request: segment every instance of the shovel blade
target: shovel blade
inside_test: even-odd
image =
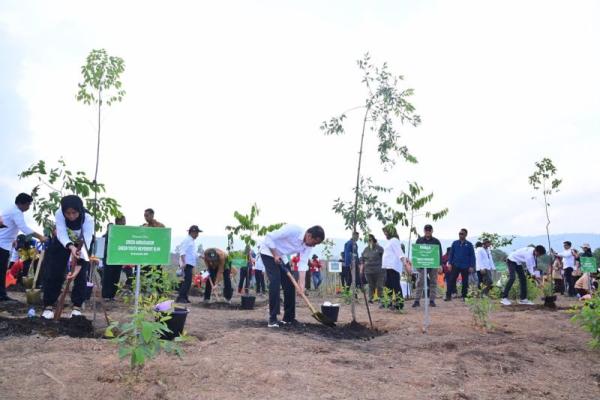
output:
[[[316,312],[312,314],[312,315],[317,321],[324,325],[332,328],[336,326],[334,322],[332,321],[323,314],[320,312]]]

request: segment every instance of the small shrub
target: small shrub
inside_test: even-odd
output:
[[[487,329],[491,329],[492,325],[489,319],[489,315],[495,308],[495,302],[487,296],[482,295],[481,291],[472,288],[467,298],[465,301],[472,313],[475,325]]]
[[[589,343],[590,347],[594,349],[600,349],[600,297],[596,295],[590,300],[586,301],[584,305],[577,314],[572,317],[572,321],[583,327],[583,329],[591,333],[592,339]]]
[[[351,286],[344,286],[342,290],[341,295],[345,304],[351,304],[352,300],[352,291],[350,287]]]

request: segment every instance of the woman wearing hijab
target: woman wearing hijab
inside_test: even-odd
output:
[[[382,256],[382,266],[386,273],[385,287],[391,290],[393,302],[392,307],[398,309],[402,308],[403,296],[401,288],[401,275],[405,268],[409,275],[412,271],[412,266],[410,262],[403,252],[400,240],[396,230],[394,226],[389,225],[383,228],[383,232],[387,240]]]
[[[74,279],[71,295],[73,306],[70,317],[81,316],[81,307],[85,298],[86,277],[89,266],[89,258],[86,248],[90,248],[94,232],[94,221],[92,217],[84,208],[82,199],[74,195],[69,195],[61,198],[61,208],[55,212],[56,232],[46,253],[48,263],[45,267],[45,274],[43,287],[44,291],[43,301],[44,307],[43,317],[47,319],[54,319],[54,306],[60,294],[65,279]]]

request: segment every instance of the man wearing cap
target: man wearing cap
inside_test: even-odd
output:
[[[5,282],[7,269],[9,262],[11,250],[19,232],[20,231],[27,235],[31,234],[43,242],[46,241],[46,237],[33,231],[25,222],[24,218],[24,214],[29,208],[34,199],[26,193],[21,193],[16,197],[14,206],[2,212],[3,226],[0,230],[0,301],[5,301],[12,300],[6,295]]]
[[[427,275],[429,295],[429,306],[436,307],[435,300],[437,289],[437,273],[441,271],[441,264],[439,269],[432,268],[428,269],[418,269],[419,273],[416,292],[415,300],[412,307],[420,307],[420,301],[424,287],[425,276]],[[416,242],[416,244],[436,245],[438,247],[440,264],[441,263],[442,257],[441,243],[438,239],[432,236],[433,230],[432,225],[428,224],[424,226],[424,236],[419,237]]]
[[[572,243],[568,241],[563,242],[564,251],[560,252],[553,252],[553,255],[562,257],[563,263],[563,269],[565,281],[568,286],[568,297],[576,297],[575,280],[573,274],[575,267],[575,260],[577,256],[577,251],[574,249],[572,249]]]
[[[193,268],[196,266],[198,257],[197,252],[197,247],[195,241],[201,231],[197,225],[192,225],[188,231],[188,237],[179,245],[180,251],[181,265],[184,265],[184,279],[180,286],[178,296],[175,302],[182,303],[190,303],[188,296],[192,281]]]

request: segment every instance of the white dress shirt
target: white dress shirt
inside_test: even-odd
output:
[[[521,265],[525,265],[531,274],[533,274],[533,270],[536,265],[536,259],[533,254],[535,249],[532,247],[526,247],[520,249],[513,252],[508,256],[508,260],[509,260]]]
[[[476,271],[491,270],[496,269],[493,263],[493,259],[491,255],[491,252],[489,248],[487,249],[483,247],[478,247],[475,251],[476,267]]]
[[[198,257],[196,244],[194,239],[190,235],[180,244],[179,249],[179,254],[184,256],[186,265],[196,266]]]
[[[488,266],[489,271],[490,270],[495,270],[495,265],[493,259],[492,253],[491,252],[491,248],[488,247],[486,250]]]
[[[312,247],[307,246],[304,242],[305,230],[298,226],[290,224],[286,224],[277,230],[267,233],[260,247],[260,253],[269,256],[273,256],[270,249],[274,249],[281,255],[289,256],[298,252],[300,258],[299,265],[308,263]]]
[[[66,221],[61,209],[58,209],[55,214],[56,230],[57,238],[63,246],[73,242],[68,234],[67,229]],[[82,225],[82,229],[72,231],[78,238],[81,236],[83,230],[83,238],[89,250],[94,232],[94,220],[90,214],[85,213],[84,221]],[[88,253],[83,247],[81,251],[81,256],[85,261],[89,261]]]
[[[562,257],[563,263],[563,268],[574,268],[575,266],[575,257],[572,253],[572,249],[568,249],[561,252],[557,253],[558,256]]]
[[[12,245],[20,231],[26,235],[32,234],[34,231],[26,225],[24,218],[24,214],[15,204],[11,208],[2,212],[2,217],[5,228],[0,229],[0,248],[9,251],[12,249]]]
[[[382,268],[387,269],[392,269],[402,274],[403,268],[403,263],[402,258],[405,258],[405,253],[402,251],[400,239],[396,238],[391,238],[386,244],[384,248],[382,259]]]

